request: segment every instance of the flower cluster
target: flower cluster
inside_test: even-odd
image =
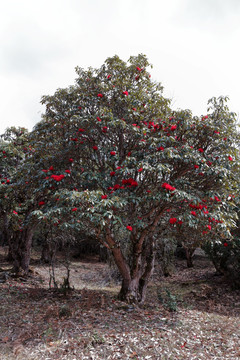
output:
[[[138,184],[137,181],[132,178],[128,178],[130,179],[123,179],[122,181],[122,185],[126,185],[130,187],[133,186],[135,187],[139,185]]]
[[[62,174],[58,175],[53,175],[55,174],[51,175],[51,179],[52,178],[56,181],[58,182],[62,180],[62,179],[66,176]]]
[[[46,173],[50,171],[54,171],[54,170],[53,166],[50,166],[49,169],[41,169],[43,170],[41,171]]]
[[[133,229],[132,226],[126,226],[126,229],[130,231],[134,230]]]
[[[167,183],[163,183],[162,185],[162,189],[163,188],[170,191],[174,191],[176,188],[171,186],[171,185]]]

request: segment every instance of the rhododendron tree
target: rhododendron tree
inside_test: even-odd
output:
[[[41,176],[48,177],[54,182],[58,183],[65,178],[65,175],[55,175],[58,177],[52,179],[50,175],[54,172],[54,168],[51,164],[44,169],[38,167],[36,161],[35,152],[38,153],[31,145],[30,140],[30,134],[25,128],[15,128],[13,127],[6,130],[2,137],[3,141],[0,146],[1,167],[0,202],[0,218],[3,238],[3,242],[9,245],[9,252],[8,259],[13,260],[13,269],[16,274],[27,275],[29,270],[29,266],[32,242],[33,236],[38,225],[41,220],[39,216],[34,215],[40,209],[45,209],[48,205],[47,199],[48,195],[52,190],[44,189],[44,183],[42,187]]]
[[[11,127],[6,130],[2,137],[3,141],[0,148],[1,168],[0,203],[0,215],[2,222],[2,232],[4,237],[3,241],[9,245],[9,257],[13,260],[14,269],[17,273],[21,269],[24,273],[28,273],[31,243],[34,230],[34,227],[30,220],[30,216],[34,207],[34,202],[32,197],[33,191],[32,174],[29,174],[30,169],[29,165],[32,154],[32,149],[29,140],[29,134],[27,130],[23,128],[19,128]],[[9,182],[4,180],[8,178]]]
[[[47,107],[41,122],[37,124],[32,134],[32,145],[35,149],[34,164],[39,170],[37,174],[38,192],[43,197],[37,201],[45,201],[35,213],[42,221],[52,222],[61,229],[74,228],[94,229],[98,240],[111,251],[122,278],[121,298],[129,302],[144,302],[147,286],[153,271],[156,241],[163,228],[173,232],[184,226],[209,232],[218,230],[224,236],[230,236],[229,229],[232,218],[232,202],[227,201],[227,193],[234,193],[237,183],[234,170],[238,170],[238,139],[235,114],[230,113],[223,98],[213,99],[209,104],[208,116],[193,117],[191,111],[171,111],[169,100],[163,97],[161,84],[152,81],[149,72],[150,65],[144,54],[130,58],[127,64],[116,56],[107,59],[101,68],[84,70],[78,67],[76,84],[65,89],[59,89],[53,96],[44,96],[41,102]],[[213,228],[209,229],[208,217],[216,219]],[[119,237],[120,231],[126,234],[123,242]],[[127,243],[129,251],[127,255],[123,250]],[[55,172],[49,170],[52,165]]]

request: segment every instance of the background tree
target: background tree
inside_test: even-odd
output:
[[[34,151],[29,141],[29,134],[27,130],[23,128],[17,128],[11,127],[2,136],[2,151],[0,151],[2,172],[2,182],[0,190],[0,194],[1,216],[3,224],[3,231],[5,235],[5,239],[9,246],[9,256],[13,261],[14,266],[13,271],[22,275],[28,275],[31,248],[33,235],[38,221],[36,217],[33,217],[33,212],[39,205],[42,194],[37,191],[37,179],[36,174],[38,171],[35,166],[33,156]]]

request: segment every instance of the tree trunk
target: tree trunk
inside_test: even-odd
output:
[[[115,262],[122,277],[122,286],[119,295],[120,299],[129,303],[143,303],[145,299],[147,287],[154,268],[155,252],[155,241],[153,235],[154,230],[161,215],[162,210],[156,217],[152,225],[143,231],[137,239],[132,232],[131,237],[132,248],[130,254],[131,260],[130,262],[125,258],[119,246],[115,241],[108,225],[105,229],[106,239],[106,245],[112,252]]]
[[[140,283],[138,278],[134,278],[136,279],[123,279],[121,289],[119,295],[119,299],[128,303],[140,303],[141,301],[140,287]]]
[[[42,246],[41,261],[43,261],[45,263],[49,263],[51,259],[51,250],[50,245],[48,239],[49,231],[47,231],[44,233],[44,237],[42,241]]]
[[[126,301],[128,303],[144,303],[146,297],[147,287],[154,269],[155,253],[155,244],[153,239],[148,239],[148,241],[143,248],[141,254],[135,254],[137,259],[137,264],[135,261],[135,266],[132,267],[131,272],[132,277],[128,278],[123,277],[122,286],[119,295],[120,300]]]
[[[3,219],[2,225],[3,225],[1,237],[2,238],[1,241],[1,246],[7,245],[8,244],[9,234],[8,225],[9,221],[6,213],[3,213],[2,217]]]
[[[1,245],[4,246],[4,245],[8,245],[8,254],[6,255],[6,259],[8,262],[12,262],[13,260],[12,252],[11,251],[11,247],[9,246],[10,242],[11,234],[8,227],[9,223],[9,221],[6,213],[4,213],[3,216],[3,222],[2,237],[2,241]]]
[[[6,257],[6,261],[11,262],[9,263],[13,262],[14,259],[13,258],[12,251],[10,246],[8,246],[8,252]]]
[[[187,263],[187,267],[190,268],[194,266],[193,264],[192,257],[195,250],[195,248],[185,248],[186,256]]]
[[[15,232],[11,239],[9,243],[10,248],[13,259],[13,271],[19,274],[19,273],[26,276],[28,275],[30,259],[31,248],[33,235],[33,228],[27,228],[22,231]]]
[[[50,261],[50,252],[49,245],[47,242],[43,244],[42,247],[41,257],[41,261],[45,263],[49,263]]]

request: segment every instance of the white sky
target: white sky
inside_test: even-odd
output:
[[[152,78],[162,83],[164,87],[164,95],[173,99],[174,108],[191,109],[195,115],[206,114],[207,100],[213,96],[228,95],[230,99],[229,108],[239,114],[240,110],[239,88],[240,82],[240,51],[239,47],[240,31],[240,0],[90,0],[0,0],[0,135],[9,126],[23,126],[31,130],[35,123],[39,121],[44,108],[40,104],[41,96],[51,94],[58,88],[73,84],[76,77],[75,67],[100,67],[107,58],[116,54],[126,61],[132,55],[144,53],[153,65]]]

